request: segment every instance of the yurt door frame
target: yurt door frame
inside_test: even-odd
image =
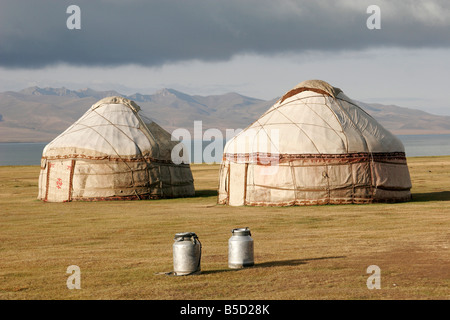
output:
[[[64,202],[71,201],[72,195],[72,189],[75,160],[60,159],[62,160],[49,160],[47,164],[47,173],[46,186],[45,201],[54,202]]]

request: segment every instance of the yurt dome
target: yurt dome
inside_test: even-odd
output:
[[[409,201],[411,184],[403,143],[380,124],[340,90],[321,80],[309,80],[301,83],[286,93],[256,121],[225,144],[220,173],[218,203],[231,205],[276,206],[392,202]]]
[[[39,183],[39,199],[51,202],[60,202],[80,200],[113,200],[150,199],[170,197],[182,197],[194,195],[193,177],[188,163],[174,164],[171,159],[172,148],[180,142],[171,140],[171,134],[152,121],[142,116],[138,105],[132,101],[121,97],[108,97],[97,102],[76,122],[47,145],[43,151]]]

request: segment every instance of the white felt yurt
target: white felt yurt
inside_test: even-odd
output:
[[[232,205],[274,206],[387,202],[397,202],[411,200],[411,183],[402,142],[382,126],[339,89],[319,80],[309,80],[301,83],[289,91],[256,121],[226,143],[220,171],[218,203]]]
[[[172,148],[179,142],[171,140],[171,134],[149,119],[141,115],[140,107],[132,101],[121,97],[110,97],[98,101],[76,122],[47,145],[43,151],[39,181],[39,199],[51,202],[107,200],[147,199],[194,196],[193,177],[188,163],[174,164],[171,159]]]

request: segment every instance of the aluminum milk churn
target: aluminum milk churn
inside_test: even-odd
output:
[[[179,233],[175,234],[174,242],[173,247],[173,262],[174,268],[173,273],[176,275],[186,275],[195,274],[200,272],[201,252],[201,244],[196,234],[192,232],[188,232],[184,233]]]
[[[232,230],[232,235],[229,240],[228,253],[228,264],[229,268],[240,268],[252,266],[254,265],[254,243],[249,228],[238,228]]]

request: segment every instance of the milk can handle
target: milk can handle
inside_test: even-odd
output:
[[[249,232],[249,236],[251,236],[251,232],[249,228],[250,227],[244,227],[246,228],[241,228],[233,229],[231,230],[232,234],[234,230],[240,229],[244,229]]]
[[[194,246],[197,241],[201,246],[201,244],[197,236],[192,236],[191,238],[192,244],[193,242]]]

